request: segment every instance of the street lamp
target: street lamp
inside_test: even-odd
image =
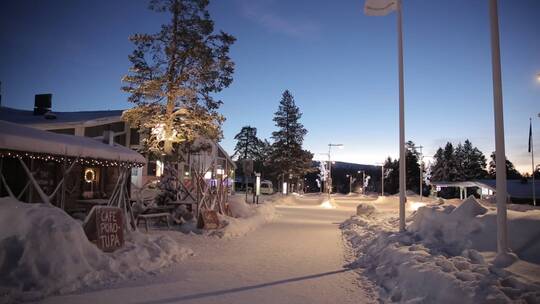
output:
[[[328,154],[329,173],[327,188],[328,192],[328,198],[330,201],[330,197],[332,185],[332,169],[331,171],[332,166],[331,159],[331,148],[333,147],[337,147],[341,149],[342,149],[344,145],[342,144],[335,144],[329,143],[328,146],[329,147]]]
[[[348,174],[345,176],[349,178],[349,196],[352,192],[352,175],[350,174]]]
[[[381,167],[381,197],[385,196],[384,195],[384,167],[385,163],[384,162],[382,163],[376,163],[376,165],[380,165]]]
[[[365,192],[364,186],[365,184],[365,171],[363,170],[358,170],[357,172],[358,174],[362,173],[362,185],[361,183],[362,194],[366,193]]]

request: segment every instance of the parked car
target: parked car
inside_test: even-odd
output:
[[[261,181],[260,189],[260,193],[269,195],[274,193],[273,185],[271,181],[266,180],[262,180],[264,181]]]

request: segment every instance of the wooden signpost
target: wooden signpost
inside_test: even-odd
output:
[[[219,224],[219,219],[217,215],[217,212],[213,210],[202,210],[200,219],[202,220],[201,224],[202,228],[207,229],[218,229],[220,225]]]
[[[124,245],[124,220],[122,210],[121,208],[105,206],[94,206],[90,211],[83,225],[84,230],[89,240],[93,242],[99,248],[105,252],[112,252]]]

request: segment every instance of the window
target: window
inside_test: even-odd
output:
[[[140,135],[138,131],[138,129],[131,128],[130,131],[130,144],[133,145],[139,145],[140,143]]]
[[[125,146],[126,142],[126,136],[124,133],[123,135],[115,136],[114,138],[114,142],[120,145]]]
[[[97,137],[102,136],[104,131],[123,132],[124,130],[124,122],[116,122],[116,123],[101,125],[90,127],[86,127],[84,132],[84,136],[89,137]],[[125,143],[125,139],[124,137],[124,141]]]
[[[156,176],[156,162],[154,161],[152,161],[147,163],[147,175],[150,176]]]

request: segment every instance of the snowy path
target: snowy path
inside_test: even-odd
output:
[[[133,303],[150,304],[173,303],[360,303],[372,302],[372,294],[359,286],[357,272],[342,268],[345,263],[344,251],[339,224],[355,212],[353,208],[324,209],[313,205],[277,206],[275,221],[241,238],[226,240],[203,240],[199,237],[187,237],[184,241],[198,254],[176,266],[169,272],[133,281],[129,281],[100,290],[46,299],[45,303]]]

